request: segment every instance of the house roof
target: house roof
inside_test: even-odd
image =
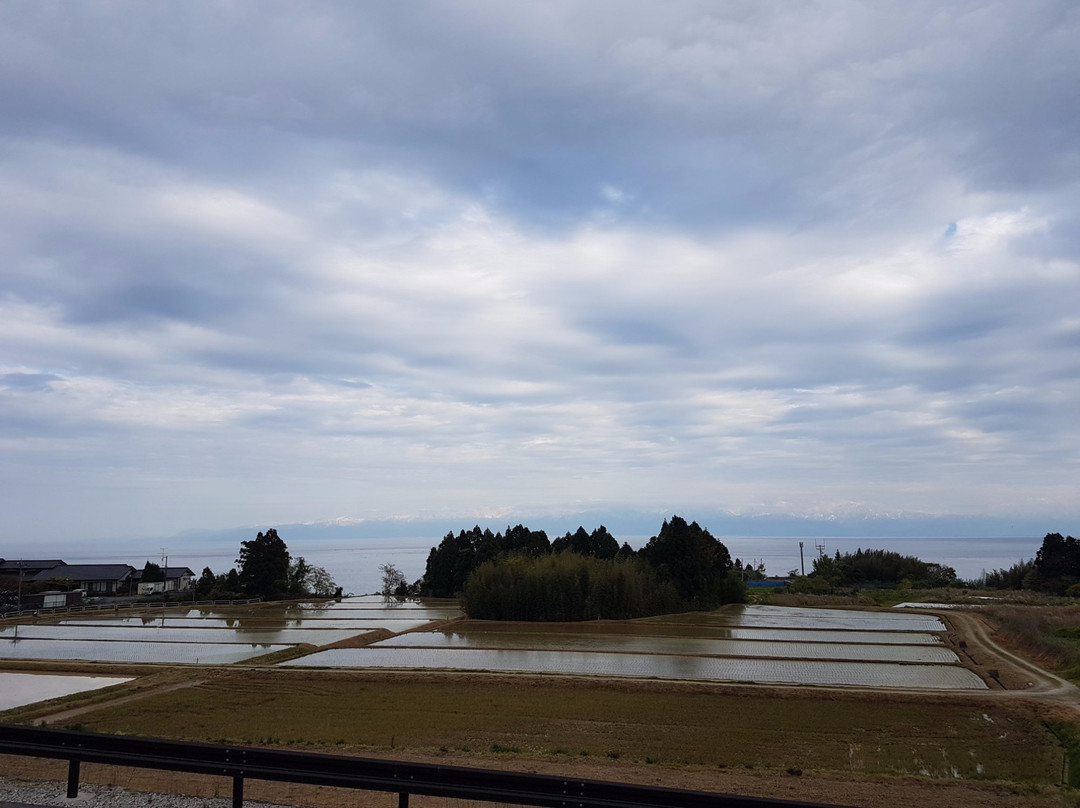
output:
[[[194,577],[194,571],[187,567],[170,567],[164,568],[164,572],[166,580],[178,579],[186,575]],[[141,581],[143,573],[145,568],[136,570],[133,576],[134,580]]]
[[[95,564],[73,565],[61,564],[56,567],[45,570],[33,576],[33,580],[47,580],[53,578],[63,578],[75,581],[118,581],[126,579],[135,572],[134,568],[126,564]]]
[[[63,560],[57,559],[20,559],[16,560],[12,559],[0,559],[0,574],[10,572],[17,573],[19,569],[28,570],[40,570],[49,569],[64,564]]]

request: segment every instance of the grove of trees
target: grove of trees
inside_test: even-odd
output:
[[[616,540],[603,525],[588,533],[582,526],[550,543],[544,531],[534,531],[520,524],[499,534],[479,527],[446,535],[429,553],[425,573],[417,587],[423,594],[441,597],[462,596],[467,614],[474,618],[557,621],[608,618],[617,619],[691,609],[708,609],[724,603],[745,601],[741,562],[737,571],[726,547],[699,525],[673,515],[639,553]]]
[[[892,551],[860,548],[854,553],[841,554],[838,550],[834,556],[822,555],[814,559],[812,576],[834,587],[893,586],[903,583],[920,588],[934,588],[952,585],[958,579],[953,568]]]
[[[1080,541],[1070,535],[1065,537],[1060,533],[1048,533],[1044,538],[1041,546],[1034,559],[1033,567],[1023,578],[1022,587],[1054,594],[1067,594],[1080,597]]]
[[[329,573],[322,567],[308,564],[303,557],[292,558],[285,543],[272,527],[264,533],[259,532],[255,539],[241,542],[237,565],[227,573],[215,575],[209,567],[204,568],[195,585],[196,596],[202,599],[221,599],[255,597],[270,600],[310,597],[331,597],[340,592]]]

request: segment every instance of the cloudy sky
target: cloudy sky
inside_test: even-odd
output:
[[[7,534],[34,541],[169,534],[191,528],[399,516],[506,516],[627,508],[830,516],[914,513],[1046,518],[1048,531],[1075,529],[1080,496],[1080,7],[1064,2],[550,2],[41,2],[0,4],[0,507]]]

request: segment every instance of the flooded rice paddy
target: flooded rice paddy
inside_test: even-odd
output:
[[[8,710],[36,702],[102,688],[130,681],[131,678],[78,676],[0,672],[0,711]]]
[[[199,643],[171,643],[134,640],[127,642],[100,642],[96,640],[50,640],[18,639],[0,647],[0,658],[30,660],[88,660],[102,662],[135,663],[210,664],[216,665],[237,663],[267,654],[288,649],[289,645],[254,645]]]
[[[573,674],[599,676],[637,676],[705,681],[816,685],[824,684],[863,687],[914,687],[938,689],[983,688],[983,681],[974,674],[955,665],[910,665],[875,662],[832,662],[772,659],[724,659],[688,656],[612,654],[608,652],[483,650],[420,648],[337,648],[282,664],[287,665],[324,665],[330,668],[374,668],[449,669],[467,671],[500,671]]]
[[[442,632],[417,632],[405,634],[377,643],[377,647],[488,650],[573,651],[704,656],[784,658],[881,661],[945,664],[960,662],[955,653],[942,645],[848,644],[838,642],[712,639],[685,637],[563,634],[556,633],[546,634],[524,633],[520,634],[446,630]]]
[[[960,666],[956,654],[941,640],[946,627],[938,618],[922,614],[731,605],[717,611],[626,621],[601,621],[573,624],[510,624],[460,620],[461,612],[453,601],[389,603],[374,595],[329,603],[263,604],[229,607],[179,607],[66,615],[0,628],[0,659],[223,665],[249,662],[264,655],[300,647],[315,651],[280,664],[289,666],[476,670],[663,678],[691,680],[947,689],[986,687],[978,676]],[[393,635],[364,646],[376,629]]]
[[[324,647],[378,630],[400,633],[461,616],[456,604],[444,602],[420,603],[387,603],[380,597],[362,597],[329,603],[281,604],[271,603],[240,606],[175,607],[88,613],[82,616],[45,617],[20,624],[0,627],[0,659],[41,660],[80,660],[106,662],[217,665],[243,662],[301,645]]]
[[[384,648],[372,647],[328,650],[282,664],[288,666],[366,667],[477,670],[664,678],[668,679],[890,687],[945,689],[984,688],[984,684],[976,675],[958,666],[944,665],[906,665],[889,663],[725,658],[655,654],[629,654],[598,652],[571,652],[410,648]]]
[[[289,645],[308,643],[315,645],[328,645],[354,636],[365,629],[278,629],[206,627],[201,628],[174,627],[167,625],[155,624],[138,627],[116,627],[100,624],[88,625],[40,625],[19,627],[19,639],[80,640],[90,636],[96,642],[132,642],[243,644],[268,645],[272,644]],[[0,640],[12,639],[14,633],[12,628],[0,628]]]
[[[770,627],[815,630],[821,629],[899,632],[944,632],[945,627],[938,618],[920,614],[879,612],[866,612],[831,609],[822,609],[747,605],[734,607],[710,613],[691,613],[669,617],[649,619],[691,623],[698,625],[766,628]]]
[[[944,690],[986,688],[982,679],[960,666],[956,654],[942,642],[943,622],[928,615],[738,605],[714,611],[625,622],[543,625],[503,624],[469,621],[430,631],[418,631],[394,636],[364,647],[329,649],[281,664],[288,666],[308,666],[477,670],[664,678],[705,681],[741,681],[874,687],[908,687]]]

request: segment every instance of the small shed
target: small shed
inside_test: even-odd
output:
[[[68,592],[53,590],[23,596],[21,606],[22,610],[31,609],[46,609],[60,607],[79,606],[83,604],[82,590],[74,590]]]

